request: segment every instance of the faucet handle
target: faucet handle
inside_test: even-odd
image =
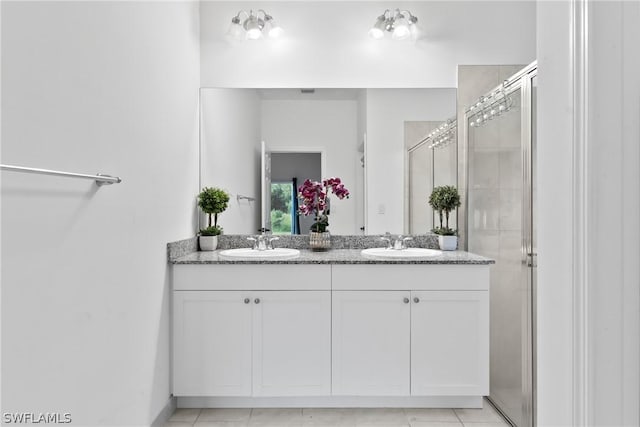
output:
[[[387,244],[387,249],[391,249],[392,247],[391,237],[390,236],[388,232],[385,235],[385,236],[380,237],[380,240],[385,241]]]
[[[279,240],[279,237],[269,237],[267,243],[267,249],[274,249],[273,246],[273,241]]]
[[[408,248],[407,247],[405,243],[408,241],[414,240],[413,239],[413,237],[405,237],[403,238],[402,239],[402,248],[404,249]]]
[[[257,238],[253,237],[246,237],[247,241],[253,242],[252,245],[254,250],[257,249]]]

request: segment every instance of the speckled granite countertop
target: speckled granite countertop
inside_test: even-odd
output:
[[[443,251],[442,255],[420,259],[403,258],[393,259],[373,259],[362,256],[360,249],[337,249],[321,252],[301,249],[299,258],[284,260],[270,260],[266,259],[252,260],[229,260],[219,256],[220,250],[208,252],[193,252],[172,260],[172,264],[493,264],[494,260],[463,251]]]
[[[192,238],[168,244],[168,254],[169,262],[173,264],[494,264],[493,260],[482,256],[462,251],[443,251],[441,255],[420,259],[410,258],[376,259],[364,257],[361,253],[362,248],[381,247],[379,238],[361,238],[342,237],[335,240],[333,249],[326,251],[312,251],[293,241],[280,242],[282,247],[297,247],[300,251],[300,257],[293,259],[282,260],[272,259],[240,259],[236,260],[220,257],[219,253],[223,250],[236,247],[247,247],[246,236],[226,237],[217,251],[203,252],[197,250],[197,238]],[[436,248],[437,243],[428,236],[423,236],[415,239],[418,244],[413,246]],[[352,248],[345,248],[348,242]],[[307,237],[301,241],[309,241]]]

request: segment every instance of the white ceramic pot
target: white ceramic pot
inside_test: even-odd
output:
[[[452,251],[456,250],[457,246],[457,236],[446,236],[440,235],[438,238],[439,246],[441,250],[446,251]]]
[[[218,236],[199,236],[199,240],[200,250],[203,251],[212,251],[216,250],[218,242]]]

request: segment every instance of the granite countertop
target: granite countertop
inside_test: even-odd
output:
[[[255,260],[231,260],[219,256],[220,250],[205,252],[193,252],[170,260],[174,264],[491,264],[495,262],[491,259],[463,251],[443,251],[441,255],[419,259],[412,258],[376,259],[364,257],[361,253],[361,249],[334,249],[326,251],[313,251],[305,249],[300,249],[300,256],[294,259],[280,260],[259,259]]]

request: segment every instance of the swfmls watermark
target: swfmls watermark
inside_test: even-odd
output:
[[[68,424],[72,422],[71,414],[67,412],[38,412],[40,413],[32,412],[4,412],[2,415],[2,420],[3,424]]]

